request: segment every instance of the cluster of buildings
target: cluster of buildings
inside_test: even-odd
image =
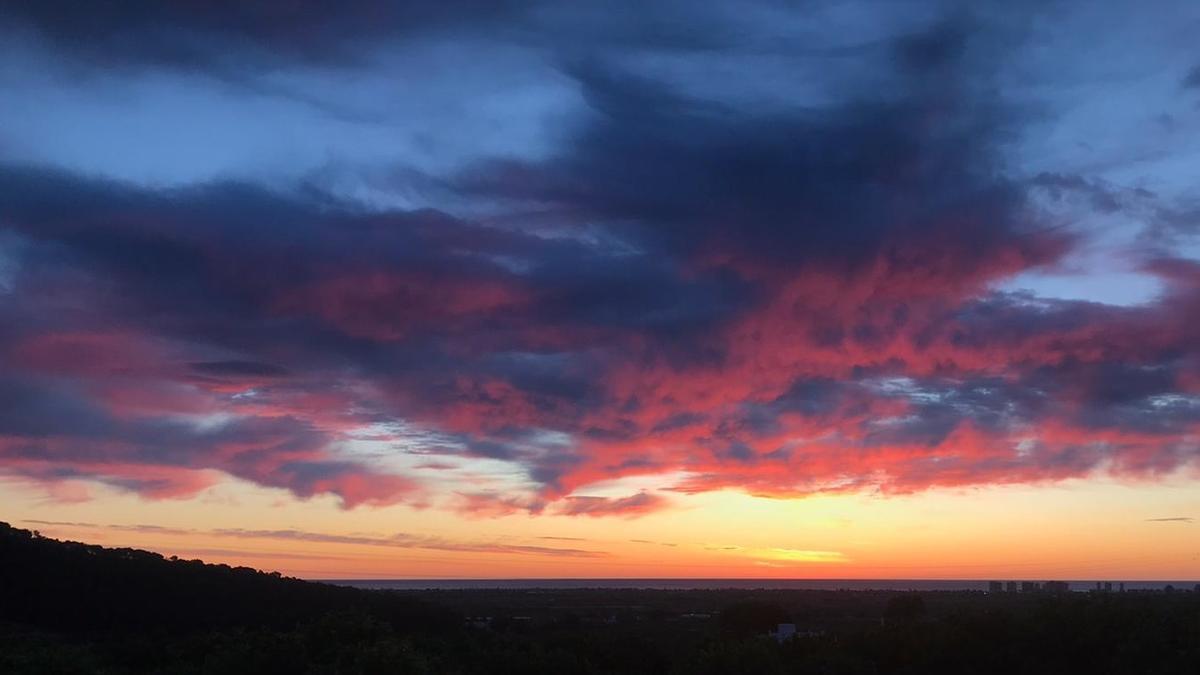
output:
[[[1064,593],[1070,591],[1070,586],[1068,582],[1060,581],[1046,581],[1041,583],[1032,581],[1023,581],[1019,582],[1013,581],[1004,582],[998,581],[989,581],[989,593],[999,593],[1003,592],[1014,593],[1018,592],[1025,593]],[[1095,592],[1114,592],[1113,582],[1104,582],[1096,581]],[[1118,592],[1125,592],[1124,582],[1118,584]]]
[[[1070,591],[1070,586],[1068,582],[1060,581],[1048,581],[1044,582],[1024,581],[1019,582],[1013,581],[1004,582],[992,580],[989,584],[989,593],[996,593],[1006,592],[1013,593],[1019,592],[1024,593],[1062,593]]]

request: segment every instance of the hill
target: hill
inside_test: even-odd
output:
[[[0,620],[54,631],[75,632],[131,630],[178,633],[246,626],[289,628],[299,622],[333,612],[352,612],[385,621],[401,630],[428,630],[458,625],[458,620],[451,613],[410,597],[310,582],[246,568],[164,557],[156,553],[128,548],[112,548],[50,539],[0,521]]]

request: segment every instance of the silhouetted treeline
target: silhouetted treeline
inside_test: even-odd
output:
[[[165,559],[152,553],[54,541],[0,524],[0,674],[297,674],[532,675],[591,674],[682,675],[816,673],[839,674],[993,674],[1054,673],[1195,675],[1200,672],[1200,592],[1021,594],[947,592],[720,590],[664,591],[621,589],[417,591],[397,592],[359,590],[301,581],[241,568]],[[782,641],[767,634],[781,623],[795,624],[796,636]]]
[[[290,628],[299,621],[336,611],[361,613],[405,630],[443,630],[461,623],[454,614],[413,597],[309,582],[246,568],[166,558],[158,554],[136,549],[116,549],[44,538],[0,522],[0,621],[36,626],[53,631],[73,632],[131,630],[176,633],[229,627]]]

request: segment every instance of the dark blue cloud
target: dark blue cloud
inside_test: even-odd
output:
[[[479,505],[538,509],[593,482],[630,475],[686,472],[702,478],[699,489],[739,486],[766,493],[879,485],[914,487],[1077,475],[1109,462],[1164,471],[1191,461],[1197,416],[1196,329],[1181,319],[1199,298],[1190,263],[1176,259],[1146,266],[1168,289],[1155,303],[1130,308],[995,291],[1014,274],[1058,266],[1087,236],[1048,217],[1039,204],[1083,197],[1092,213],[1134,213],[1155,199],[1151,193],[1066,171],[1014,171],[1012,141],[1038,118],[1006,95],[996,71],[1020,48],[1027,7],[943,16],[935,8],[821,37],[820,21],[773,4],[660,4],[641,13],[545,3],[349,3],[334,13],[313,4],[108,3],[79,8],[53,3],[4,6],[4,17],[34,28],[65,59],[104,53],[99,70],[140,65],[256,77],[264,63],[356,69],[370,51],[416,40],[486,51],[490,44],[531,51],[581,103],[547,130],[546,152],[474,155],[439,173],[400,164],[384,169],[387,199],[373,199],[322,178],[233,178],[171,187],[124,183],[63,166],[0,166],[0,364],[0,456],[12,471],[43,477],[90,476],[155,495],[197,489],[168,470],[219,471],[306,497],[331,492],[349,504],[386,503],[414,489],[415,480],[355,458],[344,446],[375,433],[406,454],[441,454],[514,463],[539,495]],[[565,511],[584,515],[656,508],[654,496],[615,501],[571,501]],[[1174,237],[1186,236],[1186,209],[1159,213]],[[408,425],[429,433],[417,442],[390,431]]]
[[[266,0],[204,2],[138,0],[81,4],[56,0],[34,3],[5,1],[0,7],[0,18],[34,29],[61,49],[80,53],[83,57],[109,62],[223,69],[248,66],[247,56],[269,63],[288,59],[347,64],[361,57],[354,44],[391,37],[414,37],[459,26],[482,26],[520,10],[530,3],[505,0],[444,3],[425,0],[350,0],[333,8],[323,2]]]

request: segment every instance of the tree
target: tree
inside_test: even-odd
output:
[[[924,615],[926,610],[924,599],[919,594],[905,594],[895,596],[889,599],[884,612],[884,618],[887,623],[909,623],[915,621]]]
[[[791,618],[787,611],[777,604],[758,601],[745,601],[728,606],[721,612],[720,623],[722,631],[730,635],[739,637],[765,633],[777,627],[778,624],[791,622]]]

